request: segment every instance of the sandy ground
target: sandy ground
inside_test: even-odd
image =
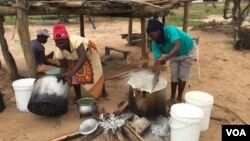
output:
[[[193,66],[191,80],[185,92],[192,90],[198,90],[207,92],[214,96],[215,100],[210,122],[210,126],[207,131],[201,132],[200,141],[221,141],[221,125],[226,124],[243,124],[242,119],[250,125],[250,97],[249,93],[250,85],[250,79],[249,75],[250,71],[250,56],[249,51],[235,51],[232,46],[232,37],[229,37],[221,32],[206,32],[198,30],[188,32],[194,37],[200,37],[199,50],[199,59],[201,76],[199,80],[198,74],[197,63],[196,61]],[[11,82],[4,71],[0,71],[1,78],[0,83],[1,92],[5,94],[4,99],[7,107],[0,115],[0,141],[46,141],[78,130],[79,125],[84,119],[79,118],[76,105],[70,105],[67,113],[59,117],[54,118],[40,117],[31,113],[22,113],[18,111],[16,107],[14,94],[11,86]],[[104,46],[112,46],[123,50],[127,50],[131,51],[131,56],[132,60],[131,64],[126,64],[121,54],[111,52],[112,58],[109,64],[103,67],[106,78],[136,68],[140,68],[140,47],[136,46],[128,47],[125,40],[121,38],[120,34],[127,33],[127,21],[121,20],[102,19],[96,21],[97,30],[93,30],[90,24],[86,22],[86,36],[94,41],[98,45],[98,49],[101,56],[104,55]],[[98,99],[98,104],[102,106],[109,112],[113,111],[118,103],[126,98],[126,94],[128,91],[128,87],[126,83],[127,77],[121,79],[106,81],[107,90],[110,95],[111,100],[107,101],[102,98]],[[20,45],[19,39],[17,34],[15,34],[13,40],[14,26],[5,26],[6,31],[5,35],[7,39],[10,51],[16,60],[18,68],[20,74],[27,76],[27,66],[24,59]],[[47,23],[30,24],[30,30],[31,38],[35,39],[35,29],[42,27],[52,31],[53,24]],[[79,29],[78,24],[66,24],[66,26],[70,34],[79,34]],[[53,40],[50,38],[46,45],[48,53],[54,46]],[[169,82],[169,77],[170,71],[167,63],[167,69],[161,75]],[[140,32],[140,23],[135,20],[133,30],[135,32]],[[167,97],[169,100],[170,94],[170,84],[167,87]],[[75,96],[72,90],[68,98],[71,99]],[[2,54],[0,56],[3,67],[5,66]],[[102,135],[94,140],[103,140]],[[150,65],[152,65],[152,54],[150,54]]]

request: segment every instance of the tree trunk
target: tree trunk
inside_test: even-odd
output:
[[[80,21],[80,36],[85,37],[85,33],[84,22],[84,15],[79,15]]]
[[[184,4],[184,14],[183,27],[183,31],[187,32],[188,30],[188,26],[189,12],[189,1],[185,1]]]
[[[240,27],[239,33],[239,37],[241,41],[241,47],[243,47],[245,49],[250,49],[250,39],[249,41],[250,37],[250,26],[249,25],[247,26]]]
[[[141,30],[142,42],[142,46],[141,51],[142,55],[141,59],[142,57],[142,66],[143,68],[147,68],[148,66],[149,61],[147,49],[148,45],[148,40],[146,32],[146,28],[147,20],[146,18],[140,18],[141,24]]]
[[[129,18],[128,32],[128,45],[131,46],[132,44],[132,35],[133,29],[132,31],[133,27],[133,18]]]
[[[3,27],[4,17],[2,16],[0,16],[0,42],[3,56],[5,60],[7,68],[7,70],[10,75],[11,80],[15,80],[18,79],[19,75],[18,74],[16,63],[13,57],[9,51],[8,49],[8,45],[4,36],[4,25]]]
[[[25,5],[25,0],[16,0],[17,14],[17,28],[20,40],[21,45],[25,58],[28,68],[30,77],[36,77],[36,66],[34,56],[31,47],[30,38],[28,22],[27,11]]]

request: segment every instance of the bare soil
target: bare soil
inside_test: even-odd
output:
[[[199,48],[199,58],[201,77],[198,77],[198,71],[197,62],[194,63],[192,70],[191,80],[185,90],[185,92],[193,90],[205,91],[211,94],[215,100],[211,115],[210,126],[207,131],[201,132],[200,141],[221,141],[221,128],[223,124],[242,124],[246,123],[250,124],[250,97],[249,93],[250,85],[250,52],[246,50],[240,51],[233,50],[233,38],[221,32],[214,31],[210,32],[199,30],[193,30],[188,32],[194,37],[200,37]],[[3,141],[34,141],[44,141],[53,139],[69,133],[77,131],[80,124],[84,119],[80,119],[76,105],[70,105],[67,113],[59,117],[54,118],[42,117],[33,114],[29,112],[25,113],[19,112],[16,107],[14,93],[8,75],[5,70],[0,70],[0,91],[5,94],[4,100],[6,104],[6,109],[0,115],[0,140]],[[141,68],[141,48],[137,46],[127,46],[126,40],[122,39],[120,34],[127,33],[128,21],[124,20],[116,20],[101,18],[95,21],[97,29],[95,30],[91,27],[90,23],[85,23],[86,32],[86,36],[95,42],[98,46],[100,56],[104,56],[104,46],[112,46],[124,50],[131,51],[131,63],[127,64],[122,55],[111,51],[112,60],[108,64],[103,67],[106,78],[137,68]],[[106,87],[111,100],[107,101],[102,98],[98,99],[98,104],[103,107],[109,112],[115,111],[118,103],[127,98],[128,88],[127,81],[128,77],[124,77],[120,79],[110,80],[106,81]],[[18,67],[19,73],[28,78],[27,68],[19,41],[18,34],[14,34],[14,26],[5,26],[5,36],[7,39],[10,51],[14,57]],[[34,24],[30,24],[30,33],[32,39],[36,38],[35,34],[35,30],[39,28],[47,28],[52,33],[53,24],[49,23],[38,23]],[[79,28],[79,24],[75,23],[66,24],[69,34],[80,34]],[[170,74],[169,65],[167,62],[165,71],[160,74],[170,83]],[[46,45],[47,53],[53,50],[54,43],[51,37]],[[140,23],[135,20],[133,28],[133,32],[140,32]],[[71,89],[69,97],[70,100],[74,98],[74,91]],[[5,68],[5,64],[2,53],[0,57],[3,68]],[[170,84],[167,87],[167,100],[170,96]],[[93,140],[104,140],[103,136],[99,136]],[[152,66],[152,55],[150,52],[150,61],[149,65]],[[15,37],[12,39],[13,33]]]

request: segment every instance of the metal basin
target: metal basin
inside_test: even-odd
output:
[[[88,97],[86,98],[82,98],[77,101],[77,106],[78,110],[80,113],[85,115],[88,114],[93,113],[91,112],[95,111],[96,107],[96,103],[95,99]]]

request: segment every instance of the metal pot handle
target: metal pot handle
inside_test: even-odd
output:
[[[57,83],[60,83],[61,80],[63,83],[63,85],[68,81],[64,78],[60,76],[56,76],[57,80]]]

